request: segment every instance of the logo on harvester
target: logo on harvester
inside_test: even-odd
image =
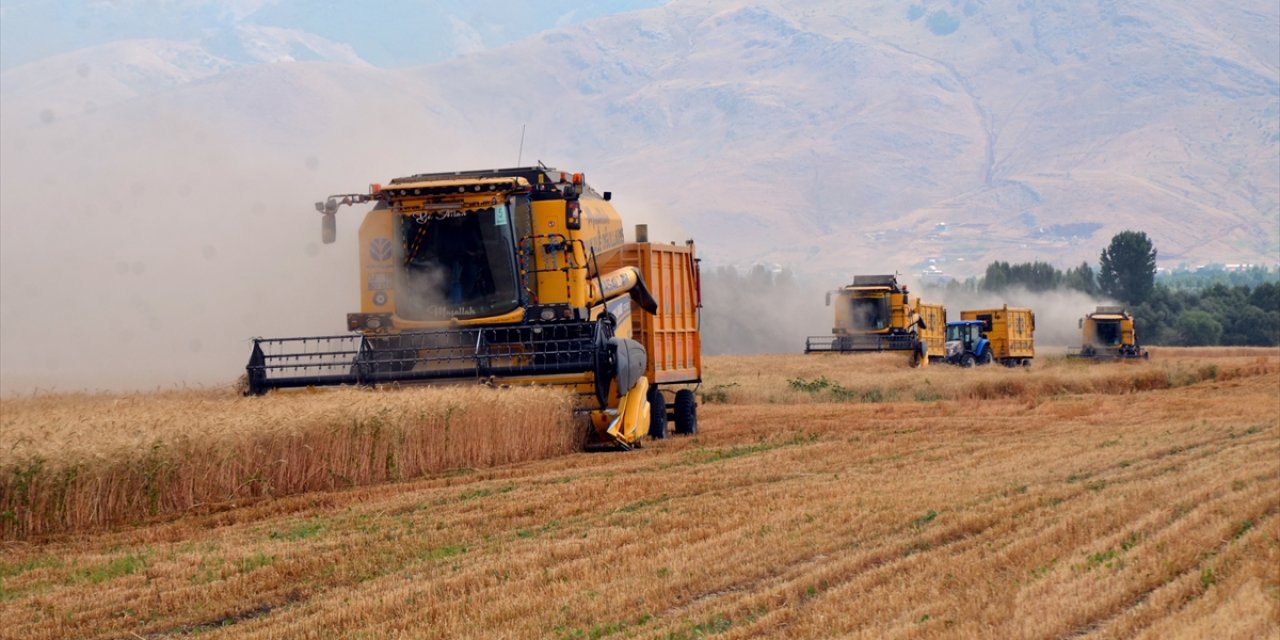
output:
[[[372,260],[380,262],[390,260],[392,256],[392,244],[390,240],[383,238],[376,238],[369,244],[369,255]]]

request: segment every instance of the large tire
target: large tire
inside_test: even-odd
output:
[[[693,391],[688,389],[682,389],[676,392],[674,402],[674,414],[675,430],[676,434],[692,435],[697,433],[697,406]]]
[[[977,357],[976,364],[980,366],[988,365],[992,363],[993,358],[991,350],[989,348],[984,350],[983,354]]]
[[[964,353],[959,360],[959,365],[963,368],[970,368],[975,366],[976,359],[972,353]]]
[[[650,387],[648,394],[648,400],[650,404],[650,418],[649,435],[655,439],[665,439],[667,435],[666,397],[658,390],[656,384]]]

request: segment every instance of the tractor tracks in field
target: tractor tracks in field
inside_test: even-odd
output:
[[[1074,529],[1116,510],[1116,499],[1105,499],[1106,493],[1127,493],[1169,473],[1174,468],[1199,465],[1198,475],[1209,478],[1221,459],[1235,457],[1241,448],[1253,444],[1220,436],[1167,447],[1099,469],[1082,478],[1062,478],[1027,494],[992,494],[938,513],[933,521],[884,533],[870,550],[865,541],[835,540],[774,570],[734,584],[721,584],[657,614],[661,617],[678,617],[709,609],[724,609],[726,599],[742,600],[736,607],[744,611],[757,610],[750,602],[765,600],[774,603],[773,613],[755,617],[758,625],[774,625],[803,616],[802,610],[821,604],[820,592],[862,594],[885,588],[898,576],[912,573],[913,564],[928,564],[927,555],[944,556],[954,561],[992,551],[1024,562],[1037,557],[1058,556],[1073,549],[1084,557],[1087,548],[1118,544],[1074,539]],[[1220,484],[1187,493],[1175,485],[1163,489],[1169,498],[1179,497],[1173,518],[1153,503],[1132,511],[1131,518],[1150,521],[1145,538],[1180,520],[1179,511],[1191,511],[1195,505],[1212,503],[1231,493],[1227,485]],[[927,533],[928,527],[957,519],[958,523]],[[1066,548],[1043,550],[1046,544],[1066,544]],[[965,513],[980,507],[990,510],[984,514]],[[1254,478],[1256,482],[1271,484],[1275,478]],[[1129,597],[1135,601],[1155,586]],[[1060,560],[1050,558],[1044,563],[1051,568]],[[1025,535],[1025,526],[1033,527],[1032,536]],[[849,553],[864,548],[856,557]],[[1032,522],[1024,526],[1010,523]]]
[[[1185,592],[1171,596],[1180,605],[1171,613],[1176,613],[1195,599],[1197,590],[1202,593],[1208,586],[1205,571],[1205,563],[1224,556],[1233,545],[1238,543],[1243,533],[1223,540],[1210,551],[1203,552],[1197,561],[1190,562],[1174,574],[1166,574],[1166,578],[1134,594],[1119,605],[1115,611],[1083,623],[1062,634],[1062,638],[1079,638],[1106,631],[1108,627],[1116,625],[1127,616],[1135,616],[1140,608],[1149,602],[1153,595],[1165,589],[1180,589]],[[1280,503],[1274,503],[1267,510],[1248,519],[1251,529],[1266,529],[1265,525],[1280,516]],[[1166,617],[1172,612],[1163,611],[1150,614],[1147,618]],[[1121,637],[1127,634],[1123,628],[1115,631]],[[1200,588],[1195,587],[1198,576]]]

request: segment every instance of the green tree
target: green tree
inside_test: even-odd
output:
[[[1067,287],[1080,291],[1090,295],[1095,295],[1098,291],[1097,281],[1095,273],[1089,262],[1085,261],[1079,267],[1067,270],[1064,275],[1063,282]]]
[[[1222,325],[1211,313],[1198,309],[1193,309],[1184,312],[1179,316],[1176,325],[1181,341],[1184,345],[1199,346],[1215,345],[1220,342],[1223,331]]]
[[[982,289],[990,291],[1003,291],[1009,284],[1010,265],[1006,262],[996,261],[988,265],[982,283]]]
[[[1009,266],[1009,285],[1021,285],[1030,291],[1048,291],[1058,288],[1062,280],[1062,273],[1050,264],[1043,262],[1038,261],[1030,263],[1020,263]]]
[[[1157,252],[1153,244],[1144,232],[1125,230],[1113,237],[1109,246],[1101,252],[1098,280],[1101,291],[1121,301],[1132,305],[1144,302],[1150,295],[1154,286]]]
[[[1264,311],[1271,312],[1280,312],[1280,283],[1265,282],[1255,287],[1250,296],[1250,303]]]

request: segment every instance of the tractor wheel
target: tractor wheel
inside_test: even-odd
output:
[[[977,365],[983,366],[991,364],[993,360],[993,357],[990,349],[986,349],[981,356],[977,357],[976,362]]]
[[[970,368],[975,366],[976,360],[972,353],[966,353],[961,356],[959,363],[962,368]]]
[[[686,389],[682,389],[676,392],[674,402],[674,410],[675,432],[679,434],[692,435],[697,433],[697,405],[693,391]]]
[[[667,435],[666,397],[658,390],[656,385],[650,387],[648,394],[648,398],[651,413],[650,418],[649,435],[655,439],[665,439]]]

